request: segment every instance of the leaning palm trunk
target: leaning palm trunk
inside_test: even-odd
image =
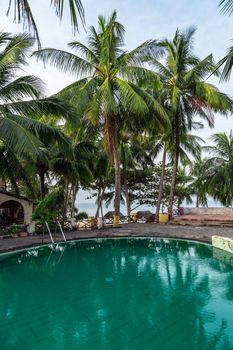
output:
[[[102,191],[101,193],[101,189],[100,187],[98,191],[97,204],[97,208],[95,216],[95,218],[97,218],[101,215],[99,213],[102,206],[103,199],[105,192],[105,184],[102,190]],[[103,218],[103,215],[102,216]]]
[[[170,218],[172,218],[173,205],[175,192],[176,180],[178,167],[179,157],[180,138],[179,137],[179,118],[178,114],[176,114],[175,119],[175,149],[173,163],[172,179],[171,184],[170,193],[169,198],[168,211]]]
[[[162,199],[163,195],[163,186],[165,173],[166,157],[166,145],[164,145],[163,157],[162,162],[162,166],[160,178],[159,189],[157,204],[156,213],[156,218],[157,224],[159,221],[159,216],[161,204]]]
[[[124,177],[124,184],[125,196],[126,200],[127,214],[127,218],[129,224],[130,222],[130,214],[131,210],[130,201],[129,193],[128,182],[127,174],[125,172]]]

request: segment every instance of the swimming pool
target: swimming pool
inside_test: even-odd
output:
[[[125,350],[137,349],[176,350],[229,350],[233,348],[233,267],[214,258],[211,246],[187,241],[156,239],[120,239],[83,240],[59,246],[54,249],[50,246],[21,252],[10,255],[3,255],[0,261],[0,350],[12,349],[25,350],[69,349],[88,350],[98,349]]]

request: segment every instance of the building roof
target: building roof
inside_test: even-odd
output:
[[[21,196],[17,195],[14,193],[9,192],[2,189],[0,189],[0,195],[3,194],[4,194],[13,198],[22,199],[29,202],[33,202],[33,201],[24,196]]]

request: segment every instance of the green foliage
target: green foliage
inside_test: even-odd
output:
[[[4,146],[21,156],[26,154],[37,155],[42,153],[43,145],[42,139],[51,138],[61,144],[65,148],[68,142],[64,134],[57,128],[51,127],[49,124],[39,121],[40,116],[48,115],[56,115],[57,119],[68,118],[72,114],[68,105],[56,97],[46,98],[41,98],[43,95],[43,84],[41,80],[33,76],[27,76],[17,77],[20,70],[27,64],[26,59],[28,53],[33,44],[33,39],[26,34],[12,35],[4,32],[0,32],[0,133],[0,140]]]
[[[213,85],[206,80],[212,75],[218,76],[217,66],[211,54],[201,60],[194,54],[193,47],[193,39],[195,32],[195,28],[191,27],[184,31],[177,29],[175,35],[172,40],[164,39],[157,44],[164,50],[164,56],[162,60],[155,58],[151,59],[150,64],[160,77],[163,87],[157,97],[161,100],[168,111],[168,115],[172,126],[164,131],[163,143],[169,148],[172,155],[173,167],[173,174],[170,187],[169,208],[171,210],[173,206],[176,189],[176,179],[180,159],[185,160],[186,164],[189,160],[185,154],[187,149],[197,156],[200,151],[200,146],[198,141],[187,136],[192,129],[197,116],[205,120],[211,128],[214,126],[214,113],[218,112],[225,116],[231,112],[233,104],[232,99],[227,95],[222,93]]]
[[[155,41],[147,41],[132,51],[130,52],[123,51],[124,39],[124,28],[117,20],[116,12],[114,12],[108,19],[101,16],[99,16],[98,28],[91,27],[89,33],[88,42],[87,46],[79,42],[70,42],[69,47],[74,50],[74,53],[55,49],[45,49],[35,52],[34,56],[43,61],[51,64],[63,72],[69,73],[81,79],[68,86],[60,92],[60,95],[71,102],[79,115],[83,115],[95,125],[100,119],[104,126],[104,138],[110,157],[113,157],[113,142],[116,125],[113,121],[114,117],[120,118],[119,110],[128,111],[133,116],[141,116],[153,110],[157,117],[154,121],[158,125],[165,115],[163,108],[150,94],[140,87],[142,84],[153,80],[155,88],[160,89],[161,85],[157,74],[150,70],[142,66],[148,54],[152,55],[157,57],[161,51],[156,45]]]
[[[143,88],[143,85],[150,82],[156,90],[161,90],[161,85],[160,80],[157,74],[147,68],[145,64],[149,57],[158,57],[161,51],[157,46],[155,41],[146,41],[138,47],[130,52],[123,50],[125,30],[122,24],[117,21],[117,15],[115,10],[109,18],[98,16],[98,28],[90,27],[87,45],[76,41],[68,44],[70,48],[73,52],[55,49],[43,49],[34,53],[34,56],[43,61],[49,63],[63,72],[72,74],[77,80],[59,93],[59,96],[69,101],[76,110],[78,115],[82,115],[94,125],[100,124],[102,127],[102,133],[109,160],[109,164],[114,168],[115,182],[115,215],[119,216],[120,196],[120,159],[118,141],[119,126],[121,123],[121,115],[125,116],[127,114],[133,117],[140,117],[151,114],[155,117],[152,123],[160,125],[167,114],[159,102]]]
[[[191,167],[191,170],[190,174],[192,178],[190,186],[191,191],[196,195],[196,204],[197,208],[200,205],[204,206],[208,206],[208,201],[207,197],[208,191],[208,185],[211,173],[210,172],[209,164],[208,159],[202,159],[200,158],[195,160]]]
[[[76,80],[60,92],[57,96],[43,97],[43,83],[34,76],[19,76],[18,72],[26,63],[27,54],[35,41],[26,34],[12,35],[3,31],[0,35],[0,176],[15,193],[27,193],[37,199],[42,197],[35,210],[33,218],[42,222],[51,222],[60,217],[64,221],[68,213],[73,217],[75,210],[75,198],[80,188],[90,189],[93,197],[97,197],[98,214],[104,200],[107,205],[114,199],[114,185],[115,189],[115,201],[130,202],[131,206],[146,204],[157,205],[160,178],[162,167],[157,158],[161,150],[166,150],[168,164],[165,168],[162,205],[164,207],[168,205],[172,179],[172,166],[176,171],[175,178],[174,202],[178,207],[184,199],[190,203],[194,194],[198,196],[198,204],[207,205],[207,193],[220,200],[224,205],[231,205],[233,196],[232,136],[220,134],[213,136],[214,147],[207,149],[215,155],[209,160],[200,160],[202,139],[192,133],[204,125],[195,121],[197,116],[203,118],[211,128],[214,124],[214,113],[219,112],[226,116],[233,108],[232,100],[207,81],[210,75],[218,75],[218,67],[215,63],[211,54],[200,60],[193,52],[194,27],[182,32],[177,30],[172,40],[148,40],[129,52],[124,49],[125,30],[114,11],[109,18],[98,16],[98,28],[90,27],[87,44],[76,41],[69,43],[69,50],[45,49],[37,51],[34,56],[66,73],[72,74]],[[14,0],[21,6],[15,10],[19,16],[18,21],[24,18],[35,27],[29,14],[28,1]],[[51,1],[61,18],[64,1]],[[72,11],[82,11],[79,1],[69,1]],[[73,17],[73,26],[77,27],[77,17]],[[231,53],[225,62],[229,59],[228,69],[231,65]],[[188,173],[187,164],[192,170]],[[183,168],[177,168],[182,164]]]
[[[128,174],[128,181],[130,200],[133,206],[137,206],[145,204],[152,206],[156,206],[157,202],[161,169],[161,164],[156,165],[158,166],[153,167],[149,167],[144,170],[137,170],[133,172]],[[171,177],[171,169],[168,165],[166,168],[164,182],[164,194],[162,202],[162,206],[166,206],[168,201]]]
[[[83,220],[83,219],[87,219],[88,218],[88,214],[85,212],[78,212],[75,216],[76,221]]]
[[[218,133],[213,135],[211,139],[214,143],[214,146],[205,147],[205,149],[212,157],[207,160],[208,169],[208,176],[207,180],[208,184],[208,191],[215,199],[220,201],[224,206],[231,206],[233,202],[233,143],[233,136],[232,131],[228,135],[225,133]]]
[[[39,221],[44,224],[46,222],[50,223],[58,219],[61,213],[64,199],[64,195],[63,190],[60,188],[54,190],[48,194],[45,198],[38,203],[33,213],[33,220],[38,221]]]
[[[8,230],[9,233],[14,234],[19,233],[22,229],[22,225],[12,224]]]

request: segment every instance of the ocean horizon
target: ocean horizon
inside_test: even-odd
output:
[[[89,202],[87,201],[83,202],[76,200],[76,206],[79,212],[85,212],[90,216],[95,216],[97,208],[97,206],[95,202]],[[156,206],[142,205],[132,210],[132,212],[143,211],[148,210],[155,214],[156,210]],[[212,198],[208,198],[208,207],[223,207],[223,206],[220,202],[216,201]],[[113,211],[114,209],[113,205],[112,204],[107,207],[103,204],[103,213],[105,214],[109,211]],[[195,198],[193,198],[193,203],[189,204],[188,204],[184,201],[181,206],[188,207],[195,207]],[[120,210],[123,215],[127,215],[127,209],[125,205],[121,204],[121,208]],[[136,207],[136,205],[133,205],[132,208]]]

